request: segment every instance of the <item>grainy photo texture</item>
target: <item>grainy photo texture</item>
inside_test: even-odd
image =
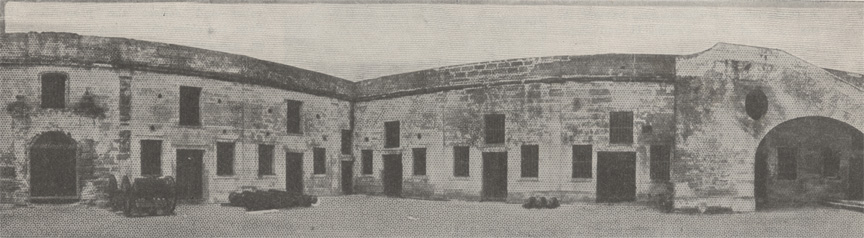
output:
[[[864,2],[720,2],[460,0],[365,1],[301,0],[0,0],[0,237],[599,237],[864,237],[864,51]]]

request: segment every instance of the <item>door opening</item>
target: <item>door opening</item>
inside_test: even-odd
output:
[[[508,183],[507,176],[508,171],[507,166],[507,152],[482,152],[483,163],[482,192],[481,201],[506,201],[508,193],[507,188]]]
[[[77,201],[78,197],[77,188],[77,176],[76,165],[77,143],[67,135],[58,131],[44,133],[35,139],[30,151],[30,189],[31,201],[36,202],[57,202],[64,203]]]
[[[384,163],[384,170],[382,175],[383,185],[383,191],[386,196],[397,197],[401,197],[402,195],[403,165],[402,167],[402,154],[386,154],[382,156]]]
[[[342,190],[343,194],[348,195],[353,194],[353,161],[341,161],[341,180]]]
[[[204,150],[192,150],[178,149],[176,152],[177,165],[176,174],[176,193],[178,201],[189,203],[198,203],[202,202],[203,194],[203,158]]]
[[[304,190],[303,175],[303,153],[286,152],[286,174],[285,172],[286,180],[286,191],[290,192],[303,194],[305,189]]]
[[[635,181],[635,162],[636,156],[635,152],[597,152],[597,187],[596,198],[597,202],[620,202],[635,201],[635,194],[636,190]]]

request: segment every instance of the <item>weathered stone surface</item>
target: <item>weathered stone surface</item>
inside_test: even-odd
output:
[[[707,51],[697,54],[678,57],[676,65],[677,72],[676,87],[676,117],[677,131],[676,148],[672,163],[672,178],[675,183],[675,208],[681,208],[705,203],[709,206],[729,207],[737,211],[751,211],[755,209],[754,190],[754,160],[759,143],[771,129],[784,122],[797,118],[816,116],[830,118],[846,123],[860,131],[864,128],[864,115],[861,110],[856,110],[864,100],[862,89],[823,69],[814,66],[780,50],[720,43]],[[754,89],[762,90],[769,100],[767,114],[758,120],[754,120],[747,115],[744,103],[746,95]]]

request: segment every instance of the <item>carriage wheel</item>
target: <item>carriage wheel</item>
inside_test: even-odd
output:
[[[169,201],[169,205],[167,209],[167,213],[170,214],[174,214],[174,212],[176,208],[177,200],[175,188],[175,181],[172,176],[167,176],[163,179],[165,179],[165,183],[168,188],[169,193],[167,198],[165,198]]]
[[[108,184],[105,190],[108,195],[109,208],[113,211],[115,211],[119,210],[119,205],[117,199],[118,196],[117,191],[117,183],[116,179],[113,175],[109,175],[108,178]]]
[[[138,212],[138,207],[137,209],[135,200],[136,201],[138,193],[135,186],[133,185],[127,187],[126,194],[126,207],[124,211],[125,216],[130,216],[130,217],[134,215],[134,213]],[[124,177],[124,183],[128,181],[128,177]]]
[[[124,200],[125,204],[124,205],[124,209],[123,211],[124,215],[128,217],[132,217],[133,216],[134,208],[134,203],[133,199],[129,198],[128,198]]]

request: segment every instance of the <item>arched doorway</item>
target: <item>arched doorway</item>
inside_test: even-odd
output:
[[[861,199],[864,179],[864,168],[860,162],[864,153],[864,134],[852,126],[831,118],[814,116],[798,118],[781,123],[768,132],[759,145],[756,151],[754,189],[757,209],[796,206],[812,204],[828,199]]]
[[[53,131],[44,133],[36,137],[30,149],[30,194],[31,200],[54,200],[58,199],[67,200],[77,198],[76,150],[77,144],[72,138],[62,132],[56,131]]]

